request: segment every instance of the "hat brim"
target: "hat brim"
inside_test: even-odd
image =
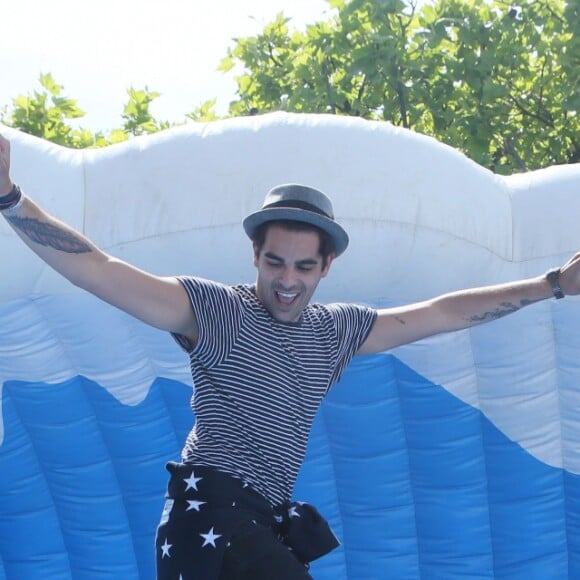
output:
[[[303,209],[279,207],[260,210],[249,215],[243,220],[243,226],[247,235],[251,238],[255,230],[264,223],[280,220],[287,220],[300,222],[312,225],[317,227],[328,234],[333,241],[336,257],[344,252],[348,245],[349,239],[348,235],[342,227],[334,221],[324,216]]]

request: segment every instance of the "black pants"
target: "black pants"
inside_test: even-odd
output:
[[[173,463],[167,464],[171,475],[168,486],[167,499],[157,531],[155,546],[156,547],[157,580],[312,580],[304,563],[320,557],[336,547],[338,542],[327,523],[312,505],[301,503],[287,503],[275,508],[262,496],[241,480],[207,467]]]
[[[246,525],[231,538],[230,543],[225,552],[220,580],[312,580],[312,576],[308,573],[307,569],[277,537],[273,531],[267,527],[250,523]]]

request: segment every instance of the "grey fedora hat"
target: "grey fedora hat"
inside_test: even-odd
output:
[[[288,220],[306,223],[315,226],[329,234],[334,244],[336,257],[342,254],[348,245],[349,239],[345,230],[335,221],[332,203],[329,197],[319,190],[308,186],[297,184],[285,184],[274,187],[267,193],[263,203],[262,209],[247,216],[243,221],[243,226],[247,234],[251,239],[256,228],[265,223],[278,220]]]

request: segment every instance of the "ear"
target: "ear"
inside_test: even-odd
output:
[[[334,253],[333,253],[328,256],[326,263],[323,269],[322,268],[321,276],[322,278],[326,277],[329,272],[332,263],[335,257],[336,257]]]
[[[252,243],[253,251],[253,263],[256,268],[258,266],[259,254],[259,250],[258,246],[256,242],[254,242]]]

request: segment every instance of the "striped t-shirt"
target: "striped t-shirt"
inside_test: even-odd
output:
[[[194,386],[192,405],[196,420],[182,453],[182,461],[212,467],[241,478],[275,505],[289,500],[304,456],[311,426],[321,401],[367,337],[376,317],[376,310],[352,304],[308,305],[298,323],[281,322],[272,317],[256,296],[254,285],[228,286],[197,278],[181,277],[180,281],[188,293],[199,327],[198,340],[193,347],[185,337],[177,335],[176,339],[189,354]]]

